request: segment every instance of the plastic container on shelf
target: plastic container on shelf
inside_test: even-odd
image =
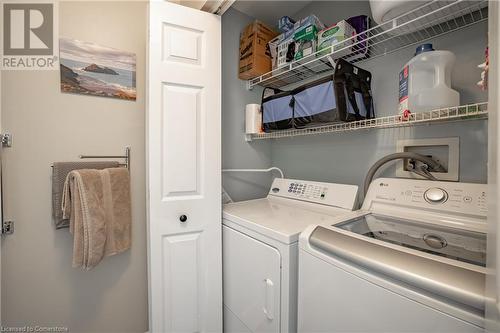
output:
[[[369,2],[373,18],[376,23],[380,25],[396,18],[417,8],[430,2],[430,0],[370,0]]]
[[[409,112],[417,112],[435,109],[455,106],[459,105],[460,99],[459,93],[451,88],[451,74],[453,66],[455,62],[455,56],[452,52],[443,50],[437,51],[433,49],[432,44],[424,44],[417,47],[415,56],[404,66],[399,75],[399,113],[405,115]]]
[[[452,20],[458,17],[463,17],[467,11],[473,12],[488,5],[486,1],[460,1],[422,0],[369,0],[372,15],[373,19],[379,27],[379,32],[389,30],[387,33],[391,35],[395,35],[399,36],[411,33]],[[437,10],[442,7],[447,9],[443,10]],[[391,30],[396,25],[397,29]],[[411,22],[416,19],[418,22]],[[465,7],[469,7],[466,11]]]

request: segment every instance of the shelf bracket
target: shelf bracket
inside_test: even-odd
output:
[[[250,80],[247,80],[246,82],[246,86],[247,90],[251,91],[252,89],[253,91],[253,85],[252,85]]]

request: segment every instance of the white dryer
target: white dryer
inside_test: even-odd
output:
[[[486,258],[486,220],[487,210],[486,189],[488,185],[401,179],[378,179],[372,182],[361,210],[340,218],[329,226],[321,225],[309,227],[300,235],[298,332],[482,332],[484,325]]]
[[[300,234],[309,224],[330,225],[336,217],[349,213],[356,207],[358,186],[324,183],[276,178],[266,198],[227,204],[223,206],[223,282],[224,304],[224,332],[296,332],[297,312],[298,239]]]

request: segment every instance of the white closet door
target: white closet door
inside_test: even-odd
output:
[[[218,16],[163,1],[152,1],[149,8],[148,101],[148,129],[147,136],[149,193],[148,198],[149,219],[148,223],[150,332],[218,332],[222,331],[221,186],[221,22]]]

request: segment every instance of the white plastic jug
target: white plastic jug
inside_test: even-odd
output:
[[[449,51],[437,51],[432,48],[432,44],[423,44],[418,47],[415,55],[402,69],[399,76],[399,113],[406,115],[409,111],[413,113],[423,111],[455,106],[459,105],[460,99],[459,93],[451,88],[451,74],[455,59],[455,55]]]

